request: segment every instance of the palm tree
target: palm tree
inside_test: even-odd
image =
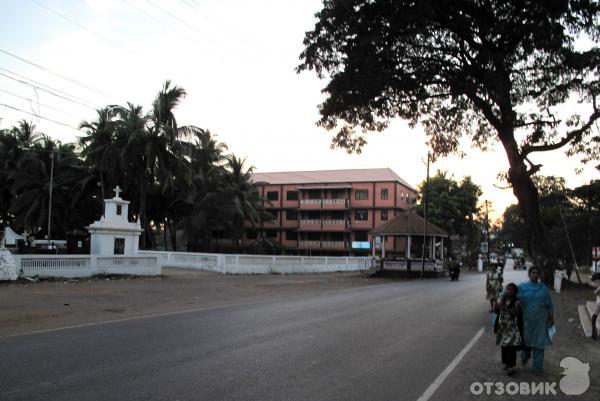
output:
[[[257,227],[263,221],[272,218],[264,208],[264,201],[259,192],[251,177],[254,167],[245,168],[245,159],[238,158],[234,155],[229,155],[227,159],[223,177],[224,190],[227,195],[229,208],[231,212],[229,223],[230,233],[235,240],[238,247],[244,230],[244,226],[246,222],[250,223],[252,227]]]
[[[109,106],[97,110],[97,119],[91,122],[85,121],[80,124],[80,128],[85,130],[86,134],[79,138],[78,142],[82,150],[81,154],[89,166],[98,176],[100,182],[101,198],[105,199],[106,188],[110,189],[119,184],[123,185],[124,170],[122,160],[122,151],[125,146],[125,141],[117,128],[119,123],[116,119],[122,109],[117,106]]]
[[[74,152],[74,145],[61,145],[59,141],[54,141],[44,135],[39,144],[22,156],[18,161],[15,168],[7,174],[12,181],[11,194],[13,198],[10,204],[10,211],[21,226],[34,234],[47,233],[50,189],[50,176],[51,154],[55,155],[54,160],[52,215],[51,225],[55,228],[54,233],[64,234],[74,217],[72,206],[72,189],[79,177],[81,161]]]
[[[13,126],[12,133],[22,147],[29,147],[37,143],[42,139],[42,135],[36,131],[36,126],[32,122],[28,122],[24,120],[19,121],[17,126]]]

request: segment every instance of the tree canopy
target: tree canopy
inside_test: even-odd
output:
[[[188,250],[214,250],[214,235],[228,239],[230,248],[239,249],[245,225],[256,226],[273,217],[264,210],[264,201],[251,177],[253,169],[245,160],[227,153],[227,146],[208,130],[191,125],[178,126],[174,110],[187,94],[184,89],[167,80],[155,98],[148,113],[139,105],[109,105],[98,110],[95,120],[82,122],[80,126],[85,133],[76,143],[62,144],[37,131],[33,124],[23,121],[13,128],[0,130],[0,226],[10,225],[18,231],[27,230],[39,239],[46,235],[49,204],[50,156],[54,155],[52,218],[52,233],[54,238],[63,237],[68,230],[81,229],[102,215],[103,199],[111,197],[111,190],[117,185],[124,189],[124,195],[131,201],[130,218],[139,219],[143,229],[142,248],[154,248],[157,234],[163,233],[165,247],[170,243],[172,249],[177,249],[177,231],[184,234]]]
[[[312,70],[328,81],[323,91],[326,98],[320,106],[320,126],[337,131],[332,144],[357,152],[365,142],[364,133],[385,129],[391,118],[399,117],[422,126],[437,157],[460,151],[459,140],[466,135],[477,147],[484,148],[494,141],[500,142],[506,153],[509,166],[507,175],[537,249],[542,250],[545,244],[538,203],[539,197],[532,176],[541,168],[530,160],[532,154],[564,147],[569,153],[582,155],[584,161],[597,161],[600,156],[600,138],[594,122],[600,117],[598,106],[600,51],[597,45],[600,34],[599,14],[600,4],[595,0],[517,1],[457,0],[325,0],[313,30],[306,33],[299,71]],[[566,115],[561,107],[569,101],[580,101],[576,112]],[[585,46],[575,46],[579,38],[584,38]]]
[[[465,236],[469,234],[471,230],[474,216],[479,212],[478,200],[482,193],[481,188],[472,181],[470,177],[466,177],[459,182],[450,177],[446,171],[438,171],[436,175],[430,178],[428,185],[427,196],[427,216],[429,221],[443,229],[450,234],[456,234],[461,236]],[[424,210],[426,183],[424,180],[417,188],[418,194],[418,203],[416,209],[418,213],[423,214]]]

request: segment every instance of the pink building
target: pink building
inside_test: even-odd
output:
[[[417,191],[389,168],[361,169],[260,173],[253,174],[254,181],[260,184],[263,197],[269,201],[265,206],[274,216],[274,220],[266,223],[256,229],[248,227],[244,244],[248,245],[263,237],[276,240],[284,247],[285,253],[319,255],[365,255],[371,253],[371,239],[368,231],[391,219],[411,205],[416,196]],[[404,238],[389,238],[385,245],[387,254],[401,254],[405,248]]]

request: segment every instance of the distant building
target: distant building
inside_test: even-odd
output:
[[[358,169],[259,173],[253,174],[253,180],[260,185],[261,194],[269,202],[265,205],[275,219],[256,228],[247,227],[244,240],[245,246],[250,246],[265,237],[277,241],[284,253],[295,254],[326,255],[368,255],[371,251],[370,230],[394,217],[411,206],[416,198],[416,190],[389,168],[379,169]],[[404,240],[400,238],[389,238],[386,242],[386,253],[390,255],[403,253],[405,248]]]

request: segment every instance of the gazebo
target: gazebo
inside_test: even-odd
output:
[[[437,226],[429,222],[425,223],[425,219],[414,212],[406,211],[396,216],[391,220],[376,227],[369,232],[372,238],[373,257],[376,257],[376,244],[385,244],[388,237],[398,237],[405,238],[405,251],[404,260],[387,263],[385,246],[381,246],[381,258],[385,261],[383,265],[384,269],[398,270],[411,270],[411,258],[417,255],[418,261],[413,259],[413,264],[417,264],[423,259],[423,240],[426,240],[425,252],[426,266],[426,270],[439,270],[436,261],[441,261],[440,265],[443,270],[444,250],[444,239],[449,237],[447,233]],[[420,252],[410,252],[416,242],[419,244]]]

